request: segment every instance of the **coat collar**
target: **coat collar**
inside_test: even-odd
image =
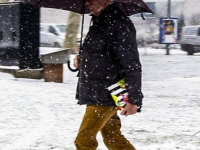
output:
[[[113,2],[113,3],[106,7],[104,11],[98,16],[100,17],[97,17],[93,15],[92,14],[92,19],[93,25],[96,25],[104,23],[110,20],[111,18],[116,16],[119,15],[120,11],[122,13],[119,9],[116,3]]]

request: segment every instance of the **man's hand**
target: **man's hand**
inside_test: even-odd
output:
[[[137,106],[133,104],[127,103],[125,107],[121,113],[119,114],[127,116],[129,115],[133,115],[133,114],[137,113]]]
[[[74,67],[78,69],[79,68],[80,60],[80,56],[78,55],[77,54],[74,58]]]

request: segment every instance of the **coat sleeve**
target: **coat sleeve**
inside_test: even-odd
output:
[[[109,44],[117,60],[120,64],[125,70],[125,77],[127,81],[128,85],[129,101],[129,103],[134,104],[140,107],[142,106],[142,101],[143,95],[141,91],[141,72],[142,74],[140,59],[139,61],[139,56],[137,47],[136,38],[136,33],[134,25],[132,23],[128,25],[124,23],[122,23],[117,26],[117,28],[113,29],[113,33],[111,39],[110,44]]]

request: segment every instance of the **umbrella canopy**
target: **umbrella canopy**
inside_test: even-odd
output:
[[[87,14],[91,12],[86,4],[86,0],[23,0],[23,1],[31,4],[37,7],[40,7],[53,8],[66,10],[78,13],[83,14],[82,25],[81,32],[81,36],[80,47],[81,49],[82,43],[83,30],[84,18],[84,14]],[[143,1],[144,0],[111,0],[115,2],[116,2],[118,6],[123,13],[128,16],[139,13],[147,12],[149,13],[153,13]],[[77,69],[72,69],[70,66],[70,61],[68,61],[68,69],[74,72],[79,70]]]
[[[90,13],[90,11],[87,5],[85,4],[86,0],[23,0],[24,2],[28,2],[35,6],[39,7],[43,7],[61,9],[66,10],[82,14],[86,14]],[[142,0],[112,0],[117,3],[118,6],[125,15],[129,16],[135,14],[144,12],[153,13],[148,7]]]

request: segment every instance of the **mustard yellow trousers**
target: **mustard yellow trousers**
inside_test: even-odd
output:
[[[121,126],[121,122],[120,119],[117,114],[117,109],[116,107],[104,106],[96,106],[90,105],[92,106],[87,106],[85,114],[83,118],[82,123],[80,127],[79,132],[75,140],[75,142],[76,150],[96,150],[98,143],[96,139],[96,134],[100,131],[102,135],[104,143],[109,150],[136,150],[133,146],[122,134],[120,130]]]

